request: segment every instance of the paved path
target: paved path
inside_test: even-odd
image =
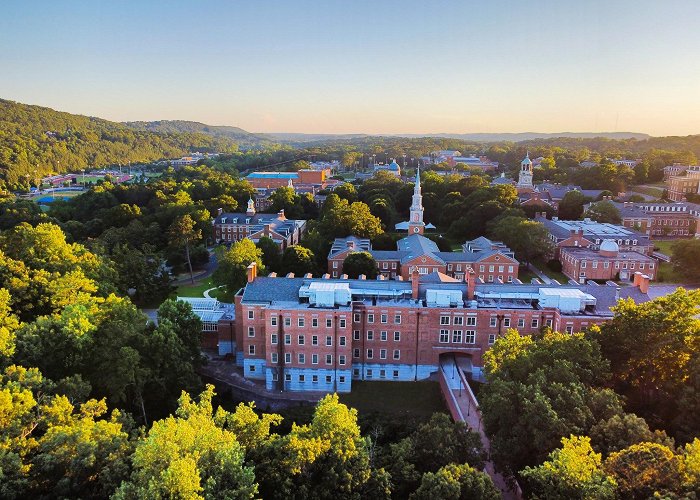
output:
[[[545,284],[550,284],[552,280],[548,277],[541,271],[533,265],[531,263],[529,264],[528,265],[528,269],[538,276],[539,279]]]
[[[478,403],[467,383],[466,378],[454,359],[448,359],[441,362],[441,368],[440,373],[445,383],[443,387],[447,387],[448,393],[444,395],[446,399],[450,399],[457,407],[457,420],[463,421],[473,430],[479,433],[483,447],[487,454],[487,459],[484,470],[491,478],[496,486],[500,490],[502,498],[506,500],[522,500],[522,493],[518,485],[511,489],[502,474],[496,471],[493,463],[490,459],[490,442],[484,431]]]
[[[213,298],[210,296],[210,292],[212,292],[212,291],[223,287],[226,285],[220,285],[222,286],[213,287],[208,289],[203,292],[203,296],[206,298]]]
[[[208,262],[203,271],[201,271],[194,275],[195,284],[198,282],[211,276],[216,269],[218,264],[217,256],[212,250],[208,253],[210,257]],[[177,286],[182,285],[186,285],[191,284],[191,278],[188,274],[180,278],[173,280],[173,285]]]

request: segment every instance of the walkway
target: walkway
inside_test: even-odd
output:
[[[478,403],[472,391],[462,370],[458,365],[454,358],[449,358],[442,361],[440,365],[440,385],[453,418],[457,421],[463,421],[473,430],[479,433],[484,448],[488,457],[484,470],[491,478],[496,486],[501,492],[502,498],[506,500],[522,500],[522,493],[518,485],[513,489],[508,485],[504,477],[496,471],[493,463],[490,459],[490,442],[484,431]]]
[[[209,261],[205,267],[203,271],[197,271],[194,275],[194,280],[195,284],[198,282],[211,276],[216,269],[218,264],[218,261],[216,253],[212,251],[209,251]],[[192,280],[188,272],[187,274],[173,280],[172,284],[176,286],[183,285],[188,285],[192,284]]]
[[[221,286],[213,287],[208,289],[203,292],[203,296],[206,298],[212,298],[209,293],[220,288],[224,287],[226,285],[219,285]]]
[[[545,284],[551,284],[551,279],[531,263],[529,264],[528,265],[528,269],[538,276],[539,279]]]

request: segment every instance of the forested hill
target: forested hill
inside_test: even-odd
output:
[[[145,121],[125,122],[124,124],[134,129],[162,133],[200,133],[216,137],[232,139],[240,144],[251,145],[255,145],[274,142],[274,139],[263,134],[255,134],[244,130],[238,127],[228,126],[214,126],[192,121],[176,120],[161,120],[157,121]]]
[[[90,166],[99,167],[118,163],[151,161],[163,158],[174,158],[192,151],[232,152],[237,150],[237,143],[230,138],[190,132],[156,132],[134,129],[123,124],[102,119],[56,111],[52,109],[0,99],[0,182],[13,189],[29,180],[54,172],[77,171]]]

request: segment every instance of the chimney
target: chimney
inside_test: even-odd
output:
[[[217,216],[218,216],[222,215],[223,211],[223,209],[222,208],[218,208],[217,211]]]
[[[247,268],[247,283],[251,283],[256,279],[257,275],[257,266],[256,262],[251,262],[251,263]]]
[[[364,274],[359,274],[358,279],[363,280],[367,279],[366,278],[366,275]]]
[[[380,274],[377,275],[377,280],[378,280],[382,281],[386,279],[384,275]]]
[[[295,273],[291,272],[286,275],[286,278],[293,278],[295,277]]]
[[[328,279],[330,278],[330,274],[329,273],[325,273],[324,275],[323,273],[322,279]]]
[[[467,286],[467,300],[474,300],[475,295],[476,279],[476,275],[473,269],[469,267],[465,275]]]
[[[282,220],[286,220],[285,213],[284,214],[284,209],[281,209],[278,213],[278,219]]]
[[[312,273],[307,273],[304,275],[304,279],[305,278],[307,279],[312,278],[313,274],[312,276]]]
[[[620,291],[621,289],[618,285],[615,289],[615,302],[618,302],[620,299]]]
[[[271,225],[269,223],[264,225],[264,236],[268,236],[268,238],[270,233],[270,229]]]
[[[348,279],[348,275],[346,274],[341,274],[340,279]]]
[[[273,277],[277,277],[277,273],[276,272],[272,272],[268,274],[268,277],[275,278]]]
[[[349,240],[345,243],[347,243],[347,248],[352,251],[354,251],[355,247],[355,243],[353,240]]]
[[[650,277],[648,275],[644,274],[640,276],[639,285],[639,289],[641,293],[647,294],[649,290],[650,281]]]
[[[419,274],[418,269],[414,268],[411,274],[412,294],[412,298],[414,299],[418,299],[419,293]]]

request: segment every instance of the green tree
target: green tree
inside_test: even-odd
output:
[[[672,253],[671,260],[674,270],[680,273],[693,281],[700,280],[700,240],[693,239],[687,240],[677,240],[672,246]]]
[[[619,211],[610,201],[604,200],[591,205],[585,213],[584,216],[601,223],[621,224],[622,219]]]
[[[573,190],[566,193],[559,204],[558,211],[559,218],[563,220],[576,220],[580,218],[584,210],[584,205],[588,199],[578,190]]]
[[[262,260],[262,252],[249,238],[246,238],[234,243],[229,250],[225,252],[219,262],[219,266],[213,274],[213,278],[216,284],[225,285],[229,293],[234,293],[246,284],[247,278],[247,268],[251,263],[255,262],[258,268],[258,273],[262,273],[265,269]]]
[[[342,199],[346,199],[351,203],[357,201],[357,191],[354,185],[349,183],[343,183],[335,188],[332,192]]]
[[[552,244],[547,230],[542,223],[537,222],[514,216],[507,216],[495,222],[491,230],[491,236],[496,239],[503,242],[513,250],[518,259],[528,264],[534,259],[548,255],[552,249]]]
[[[479,471],[467,464],[451,464],[441,468],[435,473],[429,472],[423,475],[420,487],[410,496],[410,500],[431,500],[435,499],[456,500],[496,500],[501,498],[501,494],[487,474]]]
[[[312,273],[316,272],[315,256],[311,250],[299,245],[295,245],[286,248],[283,254],[281,264],[281,269],[284,274],[292,272],[298,277],[304,276],[307,273]]]
[[[374,238],[383,232],[380,220],[371,213],[369,208],[364,202],[355,202],[351,204],[345,199],[341,199],[335,194],[330,194],[327,198],[323,208],[321,219],[318,228],[320,233],[325,237],[330,239],[352,235],[364,238]]]
[[[374,279],[379,273],[376,261],[372,255],[368,252],[351,252],[343,262],[342,273],[347,274],[349,278],[355,279],[359,277],[359,275],[364,274],[369,279]]]
[[[527,481],[533,493],[533,498],[554,499],[616,499],[616,483],[602,468],[601,454],[594,451],[590,443],[589,437],[571,436],[561,440],[562,447],[550,453],[547,461],[536,467],[526,467],[521,474]]]
[[[620,496],[624,498],[643,499],[651,498],[657,493],[674,492],[679,490],[682,479],[681,465],[682,461],[672,450],[665,446],[655,443],[638,443],[618,452],[612,453],[605,461],[604,468],[609,475],[613,477],[618,485]]]
[[[262,262],[268,271],[281,272],[281,259],[282,257],[279,246],[272,238],[262,236],[255,245],[262,251]]]
[[[190,255],[190,249],[192,245],[201,239],[202,235],[202,231],[195,228],[195,222],[189,214],[178,218],[171,225],[168,229],[168,234],[171,244],[175,247],[184,249],[192,284],[194,284],[193,270]]]
[[[621,415],[614,415],[609,419],[600,421],[590,429],[591,441],[596,450],[600,451],[606,456],[613,452],[619,451],[632,445],[642,442],[655,442],[673,448],[674,444],[673,440],[667,436],[664,431],[657,430],[652,432],[645,420],[633,414],[625,414]]]

